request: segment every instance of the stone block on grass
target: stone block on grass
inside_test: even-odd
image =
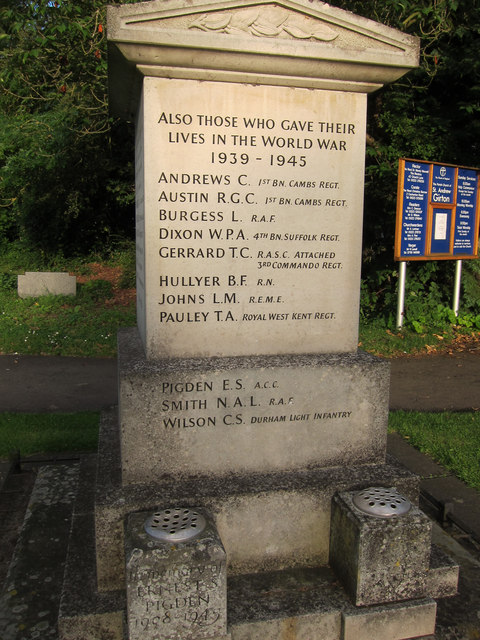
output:
[[[76,295],[76,277],[72,276],[65,272],[28,272],[18,276],[18,294],[20,298],[34,297],[48,295]]]

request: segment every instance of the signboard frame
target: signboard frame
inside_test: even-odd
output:
[[[471,167],[404,158],[400,158],[398,176],[397,203],[394,257],[396,261],[477,259],[480,216],[480,169]],[[459,197],[459,191],[464,190],[463,197]]]

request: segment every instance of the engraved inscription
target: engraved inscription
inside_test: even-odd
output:
[[[209,629],[215,626],[222,616],[219,606],[219,600],[216,596],[221,580],[220,576],[221,566],[213,563],[202,565],[162,567],[158,569],[150,568],[130,569],[128,577],[130,587],[130,610],[129,621],[130,637],[141,639],[152,638],[208,637],[210,633]]]
[[[148,325],[147,349],[161,349],[160,355],[237,355],[339,351],[353,351],[357,344],[362,208],[364,129],[364,96],[343,96],[340,111],[335,93],[271,87],[235,86],[230,94],[214,83],[196,83],[193,101],[191,81],[171,80],[159,99],[153,99],[165,83],[163,79],[146,78],[147,87],[152,86],[147,150],[150,179],[146,241],[150,265]],[[188,342],[181,339],[185,326],[191,326]]]

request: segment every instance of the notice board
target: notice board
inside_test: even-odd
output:
[[[422,260],[467,259],[477,258],[479,227],[479,213],[480,203],[478,195],[480,170],[472,168],[400,158],[399,164],[395,245],[395,260]]]

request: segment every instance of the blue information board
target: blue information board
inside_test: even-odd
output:
[[[402,216],[403,223],[402,227],[401,250],[403,256],[416,257],[425,255],[425,249],[427,222],[428,193],[429,183],[429,169],[421,163],[410,162],[406,162],[405,167],[404,176]]]
[[[478,181],[477,172],[467,169],[459,169],[458,175],[456,216],[453,251],[456,255],[471,251],[479,232],[475,230],[475,214],[477,207],[478,190],[477,185]]]
[[[397,201],[397,219],[395,243],[395,260],[451,259],[456,258],[476,258],[478,247],[479,207],[478,189],[480,170],[414,160],[401,159],[399,167],[399,179]]]

